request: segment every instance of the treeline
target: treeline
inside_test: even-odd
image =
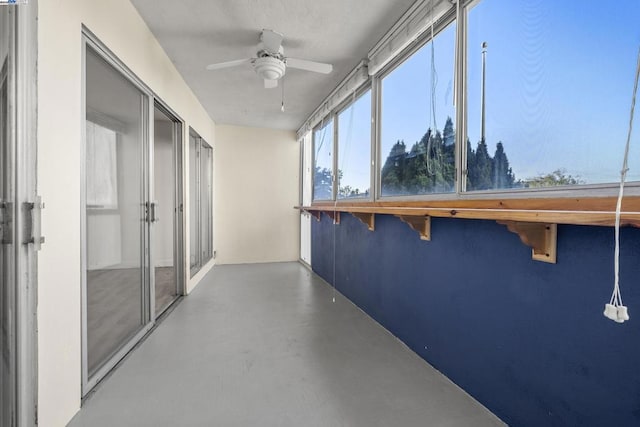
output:
[[[442,132],[436,130],[435,135],[430,128],[421,139],[413,145],[407,153],[405,141],[397,141],[391,149],[382,169],[381,178],[383,195],[400,195],[451,192],[455,191],[455,133],[452,120],[448,117]],[[501,188],[513,188],[516,183],[515,176],[511,168],[502,143],[498,142],[494,156],[490,155],[485,141],[480,141],[475,150],[471,148],[471,144],[467,144],[467,190],[481,190]]]
[[[400,140],[393,145],[381,171],[382,195],[399,195],[454,191],[455,183],[455,135],[452,120],[448,118],[442,133],[436,131],[434,135],[430,128],[422,138],[407,151],[407,147],[404,141]]]
[[[382,196],[404,195],[455,192],[455,132],[451,118],[447,118],[442,132],[429,129],[419,141],[414,143],[408,151],[404,140],[399,140],[392,146],[381,170]],[[502,142],[498,142],[492,157],[485,140],[480,140],[474,150],[467,140],[467,191],[498,189],[543,187],[581,184],[585,183],[580,178],[568,175],[564,169],[558,169],[552,172],[521,180],[517,179],[511,167]],[[314,199],[331,199],[331,170],[315,167],[315,178]],[[338,191],[341,197],[352,197],[368,193],[368,189],[363,191],[349,187],[340,187]],[[341,179],[342,172],[338,171]]]

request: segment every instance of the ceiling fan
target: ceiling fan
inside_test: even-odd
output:
[[[284,51],[282,45],[283,35],[271,30],[263,29],[260,36],[260,42],[257,47],[256,57],[211,64],[206,67],[207,70],[216,70],[233,67],[249,63],[260,77],[264,79],[264,88],[274,88],[278,86],[278,80],[285,75],[287,67],[320,73],[327,74],[331,72],[334,67],[330,64],[287,57],[284,56]]]

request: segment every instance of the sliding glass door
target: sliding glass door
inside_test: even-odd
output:
[[[149,286],[147,250],[149,234],[149,203],[145,180],[147,167],[146,155],[148,140],[148,96],[92,48],[87,46],[85,58],[86,117],[85,142],[85,246],[86,360],[87,380],[101,377],[98,372],[110,369],[109,362],[139,335],[151,321],[148,302]]]
[[[200,202],[201,220],[200,224],[201,244],[201,265],[203,265],[213,258],[212,226],[212,180],[213,150],[211,146],[202,141],[200,159]]]
[[[15,319],[12,315],[15,308],[15,290],[12,266],[13,262],[14,243],[9,231],[11,226],[11,201],[14,197],[11,179],[13,166],[10,138],[9,87],[9,71],[12,59],[9,55],[12,25],[9,7],[0,7],[0,169],[0,237],[1,241],[0,248],[0,364],[0,425],[14,425],[15,401]]]
[[[88,393],[151,328],[157,318],[181,295],[184,274],[182,240],[182,123],[166,106],[154,98],[150,90],[134,76],[92,36],[85,35],[84,76],[86,120],[84,126],[84,179],[82,228],[83,254],[83,394]]]
[[[308,206],[312,203],[312,175],[311,171],[312,159],[312,148],[311,133],[307,133],[300,142],[301,161],[300,172],[302,177],[301,181],[300,196],[301,205]],[[301,212],[300,219],[300,258],[305,264],[311,265],[311,215],[307,212]]]
[[[154,215],[152,228],[153,244],[153,273],[155,309],[156,317],[166,310],[182,293],[182,244],[182,166],[182,145],[181,141],[182,131],[181,122],[164,107],[156,103],[154,110],[153,177],[153,201]]]
[[[189,199],[190,255],[190,272],[192,277],[201,268],[200,253],[200,235],[199,231],[200,208],[200,193],[199,191],[200,177],[199,171],[200,161],[199,162],[201,139],[192,129],[189,134]]]
[[[214,256],[213,243],[213,190],[213,149],[191,128],[189,138],[189,172],[190,218],[190,267],[191,277],[195,274]]]
[[[36,350],[36,286],[37,258],[35,252],[41,245],[39,219],[41,204],[36,196],[36,155],[35,100],[31,91],[35,84],[35,42],[36,8],[32,5],[0,5],[0,422],[0,426],[35,425],[37,417],[36,410],[37,359]]]

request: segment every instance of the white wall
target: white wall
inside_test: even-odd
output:
[[[299,204],[299,145],[294,132],[234,126],[218,125],[216,129],[216,145],[214,150],[215,198],[215,216],[214,241],[218,264],[294,261],[299,259],[299,212],[293,208]]]
[[[215,125],[183,80],[132,5],[126,0],[91,1],[83,0],[39,1],[38,41],[38,188],[47,206],[43,216],[43,227],[46,243],[39,254],[38,311],[38,399],[39,425],[56,427],[65,425],[80,407],[81,387],[81,315],[80,216],[81,134],[84,121],[82,106],[81,25],[85,25],[141,79],[186,121],[186,130],[190,125],[215,148]],[[189,281],[188,291],[197,283],[199,276]]]

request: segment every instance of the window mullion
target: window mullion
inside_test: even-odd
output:
[[[333,132],[332,136],[333,140],[333,172],[332,176],[333,180],[332,185],[332,200],[336,201],[338,197],[339,175],[338,177],[339,172],[338,165],[339,167],[338,158],[338,129],[339,131],[338,114],[333,113],[330,115],[333,121]]]
[[[460,0],[456,4],[456,19],[457,23],[456,44],[455,73],[454,77],[455,81],[456,125],[456,187],[456,193],[459,195],[466,192],[467,176],[467,153],[468,149],[467,132],[467,101],[466,74],[467,66],[466,61],[467,39],[467,34],[466,9],[464,5],[460,5]]]

